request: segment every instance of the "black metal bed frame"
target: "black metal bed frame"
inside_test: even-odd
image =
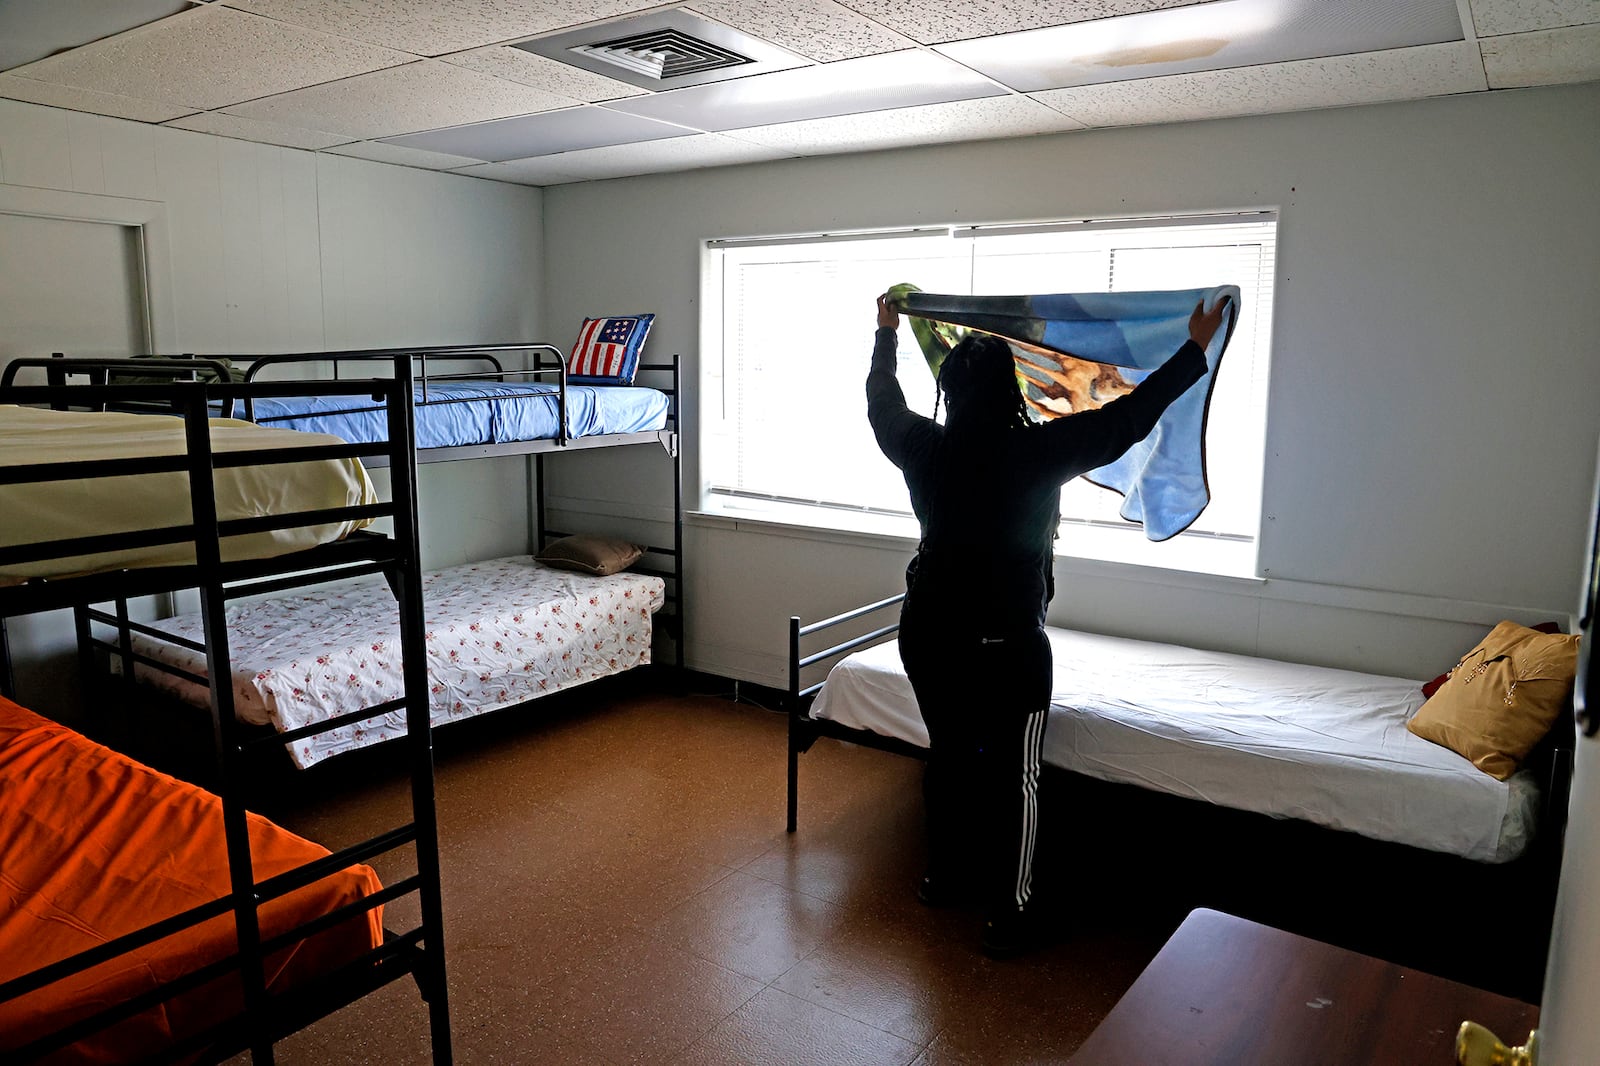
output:
[[[809,716],[810,705],[823,685],[821,681],[802,688],[802,672],[820,664],[831,664],[850,652],[880,643],[896,635],[899,628],[898,616],[893,622],[809,654],[801,654],[804,638],[831,630],[901,604],[906,596],[901,593],[804,626],[799,615],[789,618],[787,715],[788,723],[787,780],[787,832],[795,833],[797,824],[799,756],[808,750],[819,737],[828,737],[916,758],[926,758],[926,750],[899,739]]]
[[[94,536],[0,548],[0,560],[14,564],[138,546],[192,542],[194,564],[126,569],[0,587],[0,645],[4,645],[4,617],[192,587],[201,592],[216,762],[231,888],[227,895],[1,984],[0,1000],[12,999],[213,918],[233,913],[238,953],[14,1050],[12,1061],[31,1062],[219,976],[238,975],[244,1000],[242,1012],[207,1027],[147,1061],[170,1062],[192,1056],[215,1063],[248,1048],[256,1064],[271,1064],[276,1040],[408,974],[428,1005],[433,1062],[452,1062],[446,982],[439,858],[419,555],[410,358],[394,357],[393,376],[353,383],[305,382],[240,385],[229,381],[107,385],[107,372],[158,369],[154,360],[108,360],[91,369],[91,385],[67,385],[62,364],[47,360],[15,360],[0,378],[0,402],[99,409],[130,402],[163,406],[182,414],[186,453],[163,457],[58,462],[25,467],[0,466],[0,483],[9,484],[167,472],[187,472],[192,496],[189,521],[139,533]],[[265,881],[255,882],[239,765],[246,749],[234,714],[225,605],[232,599],[268,590],[309,585],[369,573],[383,573],[395,597],[400,620],[405,696],[319,725],[312,732],[404,708],[407,719],[413,821]],[[262,396],[362,394],[386,398],[389,440],[385,443],[296,446],[241,452],[213,453],[208,422],[214,405]],[[245,519],[219,520],[213,476],[221,468],[382,455],[393,469],[391,502]],[[421,916],[416,928],[386,933],[380,947],[301,988],[275,997],[265,989],[264,959],[285,945],[414,892]],[[410,845],[414,848],[416,872],[370,896],[263,941],[258,909],[267,902],[357,862]],[[392,518],[393,536],[358,532],[340,541],[270,559],[223,561],[220,542],[229,535],[372,517]],[[43,366],[52,385],[17,386],[14,375],[28,366]],[[8,648],[0,683],[8,695],[14,691]],[[173,369],[193,379],[192,365]]]
[[[1524,763],[1540,777],[1541,805],[1533,838],[1517,859],[1497,865],[1374,839],[1296,819],[1278,819],[1125,784],[1113,784],[1070,773],[1087,788],[1109,789],[1127,799],[1129,793],[1149,804],[1159,819],[1182,810],[1206,833],[1219,817],[1224,825],[1287,826],[1286,834],[1272,839],[1304,846],[1307,841],[1318,858],[1327,851],[1358,859],[1348,867],[1354,871],[1405,870],[1401,877],[1426,878],[1465,901],[1494,899],[1515,914],[1524,935],[1503,937],[1494,953],[1474,949],[1472,966],[1495,964],[1493,971],[1463,971],[1457,978],[1485,984],[1492,975],[1502,993],[1536,1002],[1541,992],[1544,960],[1560,871],[1577,740],[1577,719],[1570,705]],[[835,661],[849,653],[893,638],[899,630],[898,619],[814,652],[804,653],[810,638],[836,630],[903,603],[902,593],[805,625],[798,615],[789,619],[787,715],[788,719],[787,831],[797,831],[798,759],[821,736],[924,760],[927,750],[899,739],[809,716],[809,709],[824,682],[802,686],[802,672]],[[1458,936],[1453,925],[1443,931],[1466,948],[1482,946],[1473,938]],[[1470,965],[1456,958],[1455,966]]]
[[[787,831],[796,831],[798,794],[798,756],[808,750],[819,737],[828,737],[899,754],[926,759],[926,750],[906,741],[810,716],[809,709],[823,681],[802,688],[802,672],[821,663],[831,665],[846,654],[894,638],[899,628],[898,620],[806,655],[801,648],[805,639],[900,605],[906,596],[902,593],[805,625],[798,615],[789,618],[787,714],[788,722],[787,801]],[[1564,813],[1569,800],[1576,741],[1576,716],[1564,712],[1524,764],[1535,768],[1540,778],[1543,801],[1537,836],[1559,836],[1564,829]]]
[[[559,433],[556,437],[538,440],[414,449],[415,461],[422,464],[519,455],[532,457],[538,484],[531,544],[534,553],[569,533],[547,526],[545,461],[548,456],[602,448],[648,445],[662,446],[672,461],[672,545],[645,545],[647,556],[667,562],[634,566],[633,571],[663,578],[668,583],[665,596],[667,630],[673,641],[675,669],[681,674],[685,666],[685,630],[681,423],[682,356],[674,355],[670,362],[640,362],[637,374],[667,375],[669,384],[656,390],[668,396],[667,426],[662,430],[574,437],[568,433],[566,360],[558,347],[546,343],[422,346],[309,353],[247,354],[226,356],[228,361],[246,364],[244,383],[260,385],[270,367],[328,364],[335,381],[357,382],[366,379],[342,377],[340,367],[356,367],[403,358],[412,359],[416,407],[481,402],[480,398],[428,398],[429,384],[477,380],[505,381],[520,376],[556,379]],[[228,378],[229,365],[208,355],[186,355],[91,361],[112,370],[184,373],[192,379],[207,371]],[[105,384],[107,369],[78,368],[85,362],[56,354],[53,359],[24,361],[47,371],[54,385],[70,372],[90,373],[92,382]],[[115,615],[96,614],[92,620],[118,629],[121,660],[131,677],[132,655],[128,633],[138,628],[129,624],[126,599],[120,599]],[[292,415],[256,418],[253,397],[274,394],[246,392],[241,398],[244,419],[266,425],[301,417]],[[428,362],[483,363],[489,370],[429,372]],[[385,409],[375,400],[317,415],[368,413]],[[532,366],[507,369],[499,356],[519,352]],[[363,459],[367,468],[382,468],[389,460],[381,452]],[[77,620],[81,639],[90,640],[86,619]],[[150,660],[140,659],[147,666],[172,670]],[[152,633],[169,641],[170,634]],[[343,394],[360,395],[347,388]]]

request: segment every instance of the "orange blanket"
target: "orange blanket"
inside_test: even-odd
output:
[[[226,894],[229,884],[220,801],[215,795],[151,769],[0,697],[0,983]],[[0,1005],[0,1057],[18,1046],[236,951],[233,916],[230,912]],[[51,1062],[114,1062],[139,1057],[236,1012],[242,999],[237,978],[222,978],[100,1032],[45,1060]],[[265,967],[266,988],[275,994],[354,958],[382,942],[381,908],[305,939],[270,956]],[[367,865],[354,865],[261,907],[263,939],[379,890],[379,878]],[[248,823],[257,882],[325,856],[329,851],[252,814]]]

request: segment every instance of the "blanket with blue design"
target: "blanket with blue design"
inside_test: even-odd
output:
[[[1231,297],[1224,321],[1205,353],[1209,374],[1168,408],[1152,432],[1115,461],[1082,475],[1088,480],[1123,494],[1122,518],[1143,525],[1149,540],[1163,541],[1189,528],[1210,502],[1204,447],[1204,433],[1215,376],[1238,317],[1239,287],[1228,285],[1189,290],[1014,296],[968,296],[925,293],[908,284],[889,289],[890,304],[908,317],[922,353],[936,376],[945,355],[968,329],[988,332],[1008,341],[1016,359],[1019,380],[1032,414],[1041,421],[1097,407],[1131,391],[1147,374],[1171,357],[1189,339],[1188,322],[1198,302],[1211,309],[1220,298]]]

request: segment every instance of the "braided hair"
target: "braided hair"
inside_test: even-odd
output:
[[[970,331],[945,357],[937,377],[935,413],[942,398],[947,412],[947,424],[977,428],[1021,428],[1031,424],[1010,347],[1000,336]]]

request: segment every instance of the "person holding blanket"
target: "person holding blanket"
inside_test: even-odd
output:
[[[990,957],[1010,957],[1045,942],[1056,930],[1033,894],[1033,858],[1038,829],[1038,789],[1042,743],[1051,692],[1051,654],[1044,628],[1046,607],[1053,593],[1053,544],[1063,483],[1114,460],[1149,434],[1165,409],[1206,374],[1205,349],[1223,321],[1228,299],[1197,305],[1189,321],[1189,340],[1130,393],[1099,407],[1036,424],[1029,420],[1008,343],[995,335],[971,332],[954,347],[939,368],[937,388],[947,410],[943,425],[909,410],[896,376],[899,312],[886,294],[878,298],[875,344],[866,385],[869,421],[880,449],[903,473],[920,529],[920,544],[907,572],[899,632],[899,649],[929,734],[929,752],[924,784],[929,862],[917,892],[931,906],[976,900],[985,910],[981,947]]]

